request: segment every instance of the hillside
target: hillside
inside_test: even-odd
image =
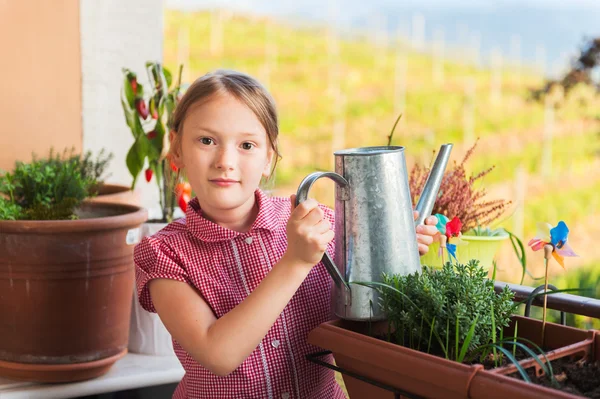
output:
[[[543,83],[535,71],[514,68],[506,61],[501,69],[480,69],[451,57],[444,60],[429,53],[416,53],[402,40],[390,40],[387,46],[379,46],[359,34],[342,39],[334,36],[325,26],[290,26],[276,20],[221,12],[186,13],[166,11],[164,61],[173,70],[178,62],[184,62],[187,81],[218,68],[237,69],[255,76],[269,88],[278,104],[280,116],[280,148],[282,155],[273,192],[282,195],[292,194],[305,174],[333,168],[333,151],[338,148],[386,144],[389,132],[400,110],[404,115],[396,130],[393,144],[406,146],[407,163],[430,162],[432,153],[441,143],[454,142],[453,160],[460,161],[466,150],[480,137],[478,147],[469,164],[473,172],[496,165],[484,183],[491,197],[502,197],[514,202],[501,226],[519,234],[525,242],[535,234],[535,222],[565,220],[571,229],[570,244],[582,258],[567,260],[568,268],[596,263],[600,258],[600,246],[593,246],[592,239],[600,234],[600,174],[596,173],[599,165],[600,99],[582,87],[564,99],[558,94],[550,107],[528,100],[528,90]],[[518,283],[520,268],[508,242],[502,250],[500,279]],[[327,181],[315,185],[314,197],[333,206],[333,185]],[[532,273],[540,275],[542,256],[528,251]]]

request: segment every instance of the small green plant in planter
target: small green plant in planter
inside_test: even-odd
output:
[[[382,283],[367,282],[354,284],[369,286],[378,290],[382,307],[387,317],[388,329],[386,339],[390,342],[461,363],[483,363],[487,369],[513,363],[523,379],[530,382],[529,376],[519,363],[518,358],[533,358],[553,382],[552,368],[547,365],[544,351],[533,342],[517,336],[518,326],[514,327],[515,336],[503,337],[505,329],[511,322],[511,317],[520,304],[514,302],[514,293],[506,286],[498,294],[494,289],[494,281],[487,278],[487,271],[482,268],[477,260],[472,260],[465,264],[446,262],[440,270],[425,266],[422,272],[403,276],[399,275],[384,275]]]
[[[14,170],[0,175],[0,220],[51,220],[76,219],[75,209],[87,198],[95,195],[98,185],[112,154],[106,154],[103,149],[94,160],[90,151],[82,155],[76,154],[74,150],[65,150],[61,155],[51,150],[47,158],[38,159],[34,156],[30,163],[16,162]]]
[[[384,276],[384,283],[377,286],[381,299],[382,306],[388,318],[389,333],[388,339],[399,344],[461,362],[480,347],[498,341],[503,328],[508,325],[515,306],[513,302],[514,294],[507,286],[501,293],[495,293],[493,281],[486,279],[487,272],[481,268],[476,260],[472,260],[465,264],[452,264],[448,262],[439,270],[427,267],[420,274]]]
[[[90,189],[90,196],[95,196],[103,185],[105,180],[110,176],[106,174],[106,170],[115,156],[102,148],[94,158],[92,151],[88,151],[82,154],[80,153],[76,153],[72,149],[70,157],[73,161],[77,162],[84,178],[90,177],[95,180],[95,184]]]

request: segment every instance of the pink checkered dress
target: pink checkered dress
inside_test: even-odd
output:
[[[287,247],[286,224],[290,214],[290,198],[271,198],[258,189],[255,194],[259,207],[259,213],[251,229],[245,233],[235,232],[204,219],[196,198],[189,203],[185,219],[175,221],[153,236],[144,238],[135,248],[136,279],[140,303],[147,311],[156,312],[146,284],[153,278],[166,278],[186,282],[197,289],[219,319],[243,301],[257,286],[283,255]],[[185,370],[185,375],[175,391],[174,398],[268,398],[285,399],[290,398],[341,399],[346,398],[335,381],[333,372],[306,360],[305,355],[321,350],[307,343],[307,335],[315,327],[331,318],[330,305],[331,280],[323,264],[318,264],[310,273],[257,348],[234,372],[225,377],[216,376],[198,363],[174,340],[175,352]],[[333,212],[323,206],[327,219],[334,225]],[[327,251],[333,256],[333,241]]]

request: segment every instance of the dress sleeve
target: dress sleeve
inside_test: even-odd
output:
[[[147,311],[156,313],[148,288],[148,282],[153,279],[159,278],[170,279],[190,283],[187,273],[181,265],[182,264],[175,252],[162,240],[150,236],[145,238],[134,248],[134,254],[135,270],[137,293],[140,304]]]

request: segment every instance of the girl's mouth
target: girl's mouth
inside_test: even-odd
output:
[[[230,179],[211,179],[210,182],[221,187],[228,187],[233,185],[239,183],[238,181]]]

